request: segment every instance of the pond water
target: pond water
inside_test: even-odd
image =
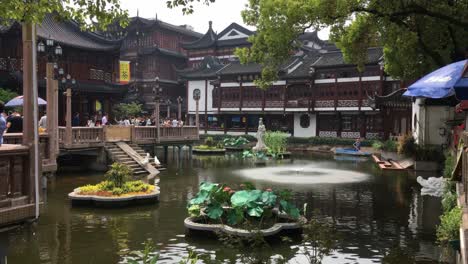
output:
[[[309,154],[299,154],[289,159],[270,163],[264,167],[260,167],[235,155],[217,156],[194,156],[177,162],[173,160],[167,171],[160,173],[161,196],[159,204],[139,207],[117,209],[71,208],[66,194],[78,186],[102,181],[102,174],[89,172],[60,173],[49,185],[45,210],[39,222],[8,231],[0,234],[0,256],[6,251],[8,264],[25,263],[57,263],[61,264],[120,263],[132,250],[143,250],[146,239],[152,239],[160,252],[164,263],[175,263],[188,254],[189,248],[207,254],[226,263],[241,263],[236,252],[224,247],[215,239],[186,237],[183,222],[186,215],[186,203],[197,191],[201,181],[222,182],[235,185],[249,180],[259,188],[287,188],[293,190],[295,203],[301,208],[304,203],[308,203],[308,211],[324,217],[335,226],[340,239],[338,247],[333,254],[325,258],[324,263],[381,263],[383,256],[390,253],[395,256],[390,263],[406,263],[402,256],[407,254],[419,263],[436,263],[441,257],[442,251],[435,243],[435,229],[440,211],[440,199],[422,196],[414,175],[403,173],[383,173],[369,161],[342,160],[337,161],[330,157],[322,157]],[[304,256],[298,253],[295,245],[272,245],[273,254],[282,255],[292,263],[305,263]]]

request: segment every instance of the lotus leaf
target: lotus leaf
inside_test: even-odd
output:
[[[220,219],[224,212],[223,208],[218,204],[211,204],[213,205],[209,205],[206,211],[207,211],[207,215],[212,219],[216,219],[214,220]]]
[[[255,217],[261,217],[264,210],[263,209],[261,206],[256,206],[258,207],[253,207],[248,209],[247,211],[248,215]]]
[[[275,205],[277,200],[277,196],[272,192],[268,191],[266,191],[262,193],[262,197],[261,198],[263,203],[268,206],[273,206]]]
[[[234,194],[231,198],[231,202],[234,207],[237,207],[252,206],[252,203],[254,203],[261,197],[262,193],[262,191],[258,190],[242,190],[244,191],[239,191]]]
[[[242,209],[238,208],[234,209],[230,209],[228,212],[227,217],[228,224],[233,225],[234,225],[241,222],[243,218],[243,213]]]
[[[191,199],[189,203],[189,205],[198,205],[202,204],[209,198],[209,194],[211,194],[207,191],[200,191],[195,198]]]

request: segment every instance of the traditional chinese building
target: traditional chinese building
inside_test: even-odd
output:
[[[145,109],[151,111],[154,109],[154,97],[153,89],[157,84],[161,89],[161,109],[164,115],[168,115],[167,110],[169,106],[171,116],[175,116],[177,112],[177,97],[185,98],[186,94],[186,86],[178,80],[177,69],[184,69],[187,65],[187,58],[186,51],[182,48],[182,43],[196,40],[203,36],[203,35],[194,31],[187,25],[178,26],[166,23],[157,19],[145,19],[137,16],[131,19],[129,26],[124,29],[119,29],[125,34],[120,50],[120,60],[127,60],[131,62],[131,70],[132,76],[130,84],[130,93],[126,99],[130,101],[138,101],[143,104]]]
[[[88,117],[99,112],[111,113],[112,105],[121,100],[127,88],[118,84],[117,79],[120,40],[110,40],[98,34],[81,30],[78,24],[72,21],[57,21],[53,15],[47,15],[42,23],[37,26],[38,43],[46,44],[48,40],[53,40],[54,45],[49,48],[55,49],[59,45],[62,51],[62,55],[57,57],[57,67],[63,69],[65,75],[70,74],[71,78],[75,79],[77,83],[73,86],[72,111],[81,113],[81,120],[83,125]],[[14,90],[22,95],[22,57],[21,24],[14,22],[9,25],[0,27],[0,80],[2,87]],[[38,52],[38,78],[39,96],[46,98],[45,93],[46,84],[45,79],[46,64],[48,60],[47,56]],[[59,95],[59,125],[65,125],[65,98]],[[64,90],[63,86],[59,79],[59,87]]]
[[[261,66],[256,64],[241,65],[232,53],[236,47],[249,47],[247,38],[254,33],[234,23],[218,34],[214,32],[210,21],[210,28],[200,40],[182,45],[188,50],[190,67],[180,72],[181,77],[187,81],[189,98],[188,105],[188,113],[193,123],[196,103],[190,96],[196,88],[202,92],[199,104],[201,125],[204,132],[239,134],[255,132],[260,117],[264,118],[267,129],[284,131],[298,137],[309,137],[313,136],[355,138],[359,137],[374,138],[385,138],[394,133],[406,133],[409,128],[408,123],[411,110],[405,107],[397,122],[401,129],[395,130],[393,126],[382,120],[389,115],[373,105],[372,96],[384,96],[400,88],[400,83],[386,76],[382,68],[383,53],[381,48],[370,48],[364,72],[359,72],[356,66],[346,63],[341,52],[332,44],[319,39],[316,32],[308,32],[298,37],[303,46],[277,70],[281,78],[265,91],[255,86],[253,80],[257,78],[261,72]]]

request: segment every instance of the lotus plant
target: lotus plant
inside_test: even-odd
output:
[[[282,191],[274,191],[270,188],[263,190],[256,189],[251,183],[246,183],[239,185],[240,189],[236,191],[229,186],[222,184],[202,182],[198,194],[188,202],[188,211],[191,216],[207,216],[210,220],[225,222],[230,225],[240,225],[253,219],[261,222],[274,216],[273,211],[277,211],[280,213],[285,214],[294,219],[298,219],[300,215],[299,210],[291,202],[291,192],[286,190]]]

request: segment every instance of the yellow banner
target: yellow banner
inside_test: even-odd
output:
[[[120,61],[119,66],[120,64],[119,71],[120,75],[119,80],[120,78],[120,83],[125,84],[129,83],[130,81],[130,61]]]

